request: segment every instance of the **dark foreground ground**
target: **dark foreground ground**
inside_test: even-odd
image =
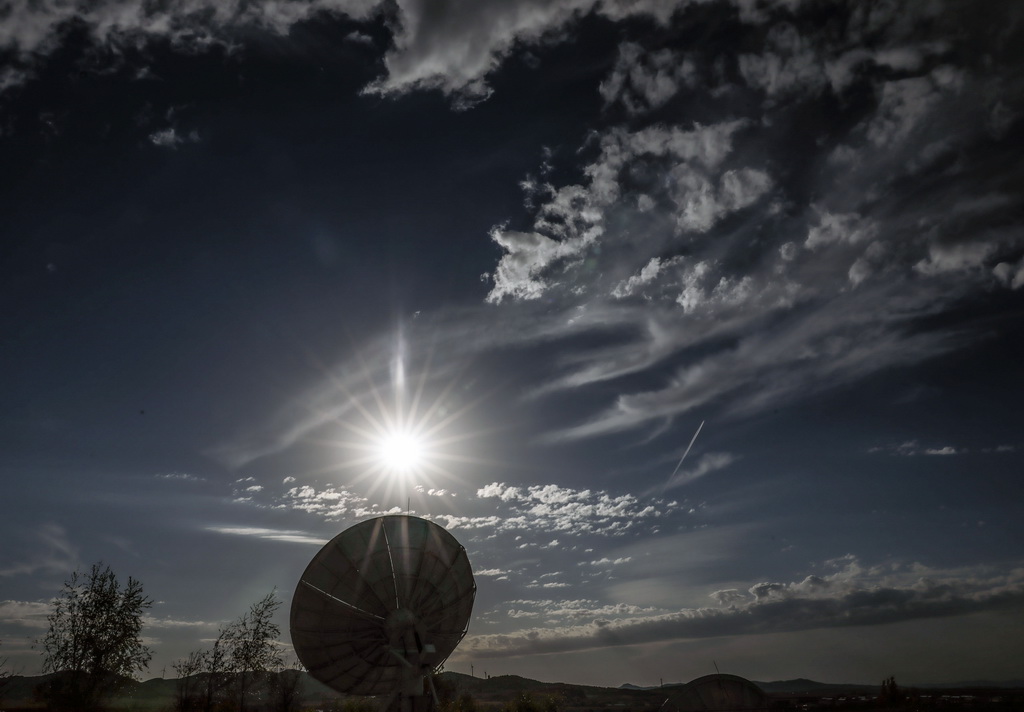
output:
[[[449,712],[634,712],[659,712],[680,684],[645,689],[629,685],[612,688],[541,682],[511,675],[479,678],[447,671],[438,676],[438,685]],[[800,679],[791,681],[755,682],[768,696],[769,710],[905,710],[969,710],[980,712],[1024,712],[1024,683],[970,683],[956,687],[900,688],[896,696],[880,696],[880,686],[829,684]],[[119,711],[160,712],[175,710],[179,680],[155,678],[144,682],[132,681],[108,709]],[[303,673],[299,673],[297,704],[292,710],[334,712],[376,712],[378,705],[374,698],[347,698],[332,691]],[[0,699],[0,712],[45,709],[34,690],[50,676],[25,677],[15,676],[7,681]],[[251,712],[270,712],[275,708],[268,702],[246,708]]]

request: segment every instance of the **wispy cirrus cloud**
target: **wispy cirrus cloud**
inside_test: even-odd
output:
[[[327,543],[326,539],[314,536],[306,532],[295,530],[287,530],[248,526],[211,526],[206,527],[207,531],[233,536],[253,537],[260,539],[293,543],[317,545],[321,546]]]
[[[30,561],[12,562],[0,567],[0,577],[27,575],[42,573],[66,573],[76,568],[79,562],[78,549],[71,542],[64,527],[54,523],[47,523],[38,526],[31,534],[34,543],[31,547],[34,551]]]

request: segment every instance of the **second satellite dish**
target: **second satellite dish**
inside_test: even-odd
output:
[[[476,589],[465,548],[441,526],[416,516],[383,516],[354,525],[326,544],[308,565],[299,582],[292,601],[290,623],[293,644],[299,659],[313,677],[338,691],[349,694],[374,695],[398,692],[408,696],[423,694],[423,678],[445,661],[466,633]]]

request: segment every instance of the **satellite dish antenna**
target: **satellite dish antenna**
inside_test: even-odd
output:
[[[752,682],[736,675],[716,673],[698,678],[677,689],[662,705],[661,712],[738,712],[767,711],[769,707],[769,700],[766,694]]]
[[[328,542],[310,561],[297,586],[291,605],[290,630],[294,648],[300,661],[314,678],[341,693],[360,695],[392,694],[391,704],[404,712],[416,712],[429,708],[431,699],[424,694],[424,679],[445,661],[466,633],[476,591],[476,587],[465,548],[443,527],[422,518],[395,514],[368,520],[350,527]]]

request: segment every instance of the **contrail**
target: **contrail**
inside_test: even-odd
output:
[[[698,427],[685,451],[668,479],[663,487],[662,493],[666,492],[669,485],[679,470],[683,462],[690,451],[705,422],[703,419],[701,423]]]

